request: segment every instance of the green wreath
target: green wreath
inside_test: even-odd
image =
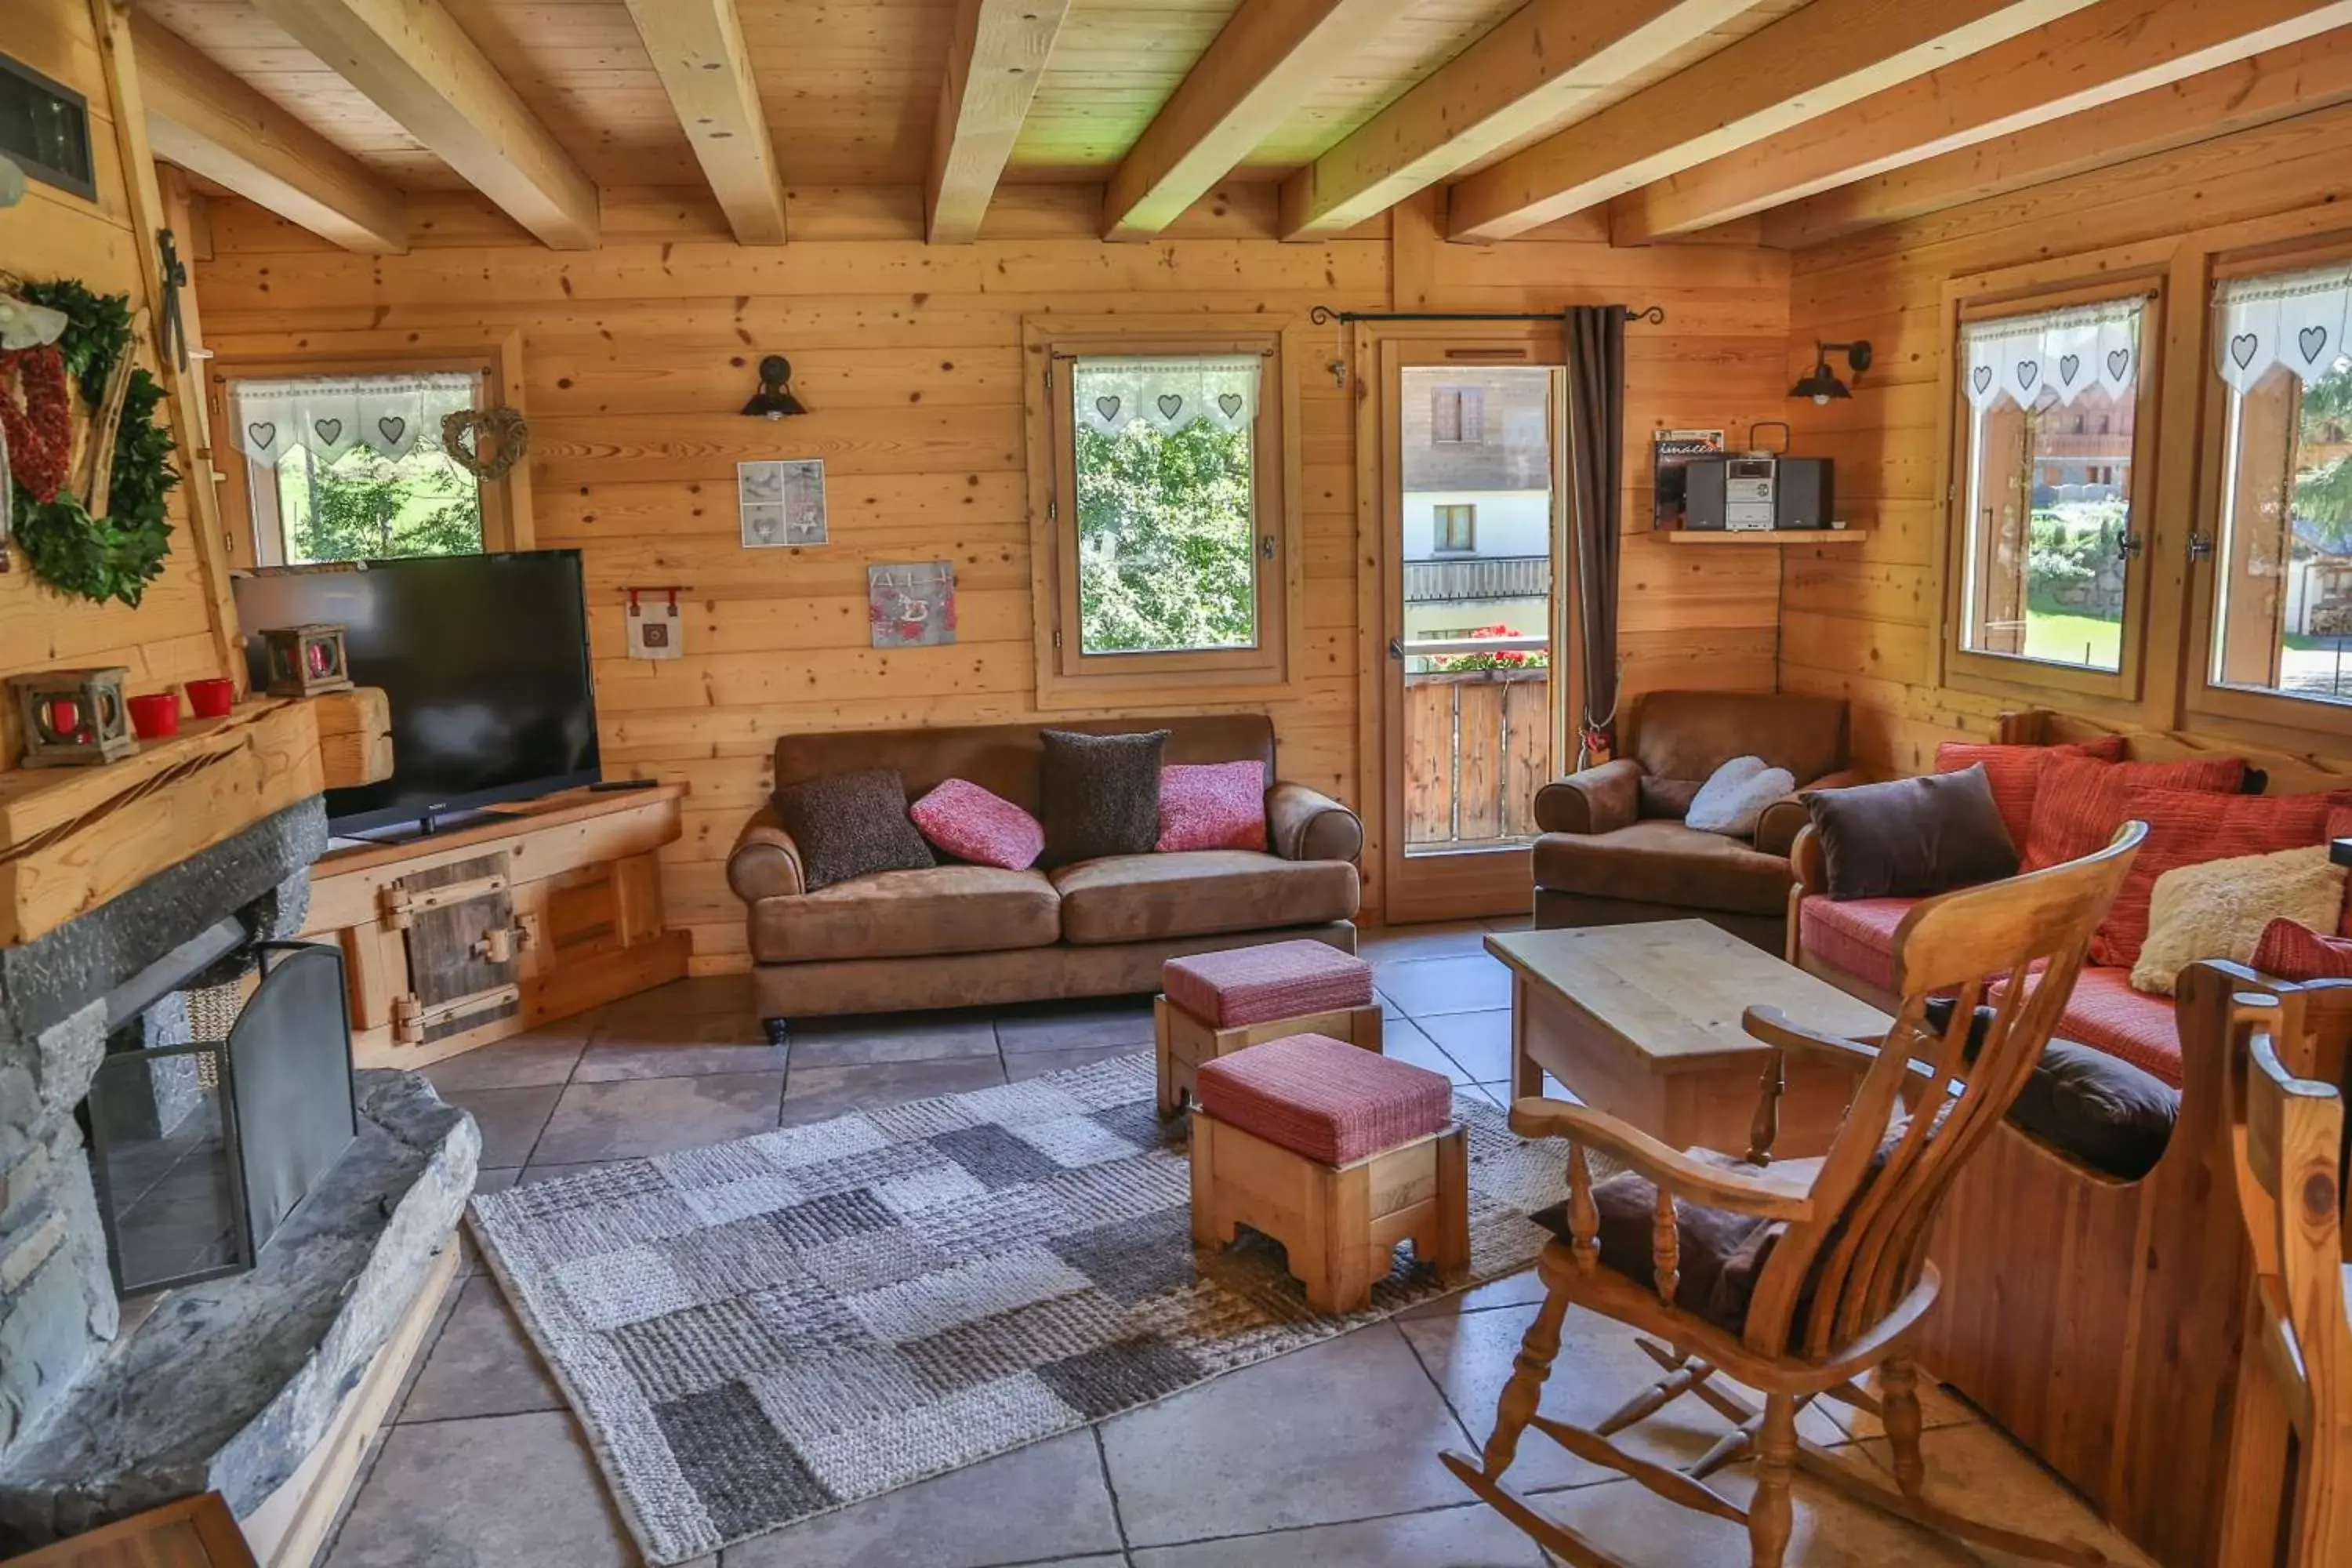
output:
[[[179,480],[170,430],[155,417],[164,395],[163,386],[142,367],[131,372],[112,454],[108,516],[91,517],[81,499],[62,489],[51,502],[38,502],[19,484],[15,487],[16,538],[35,574],[58,590],[100,603],[114,600],[137,607],[147,584],[161,574],[172,531],[165,498]],[[72,279],[22,283],[15,290],[22,299],[65,312],[69,321],[58,344],[68,373],[92,410],[102,408],[108,382],[123,356],[134,352],[133,321],[127,295],[99,296]]]

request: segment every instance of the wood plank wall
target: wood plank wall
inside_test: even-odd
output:
[[[1877,360],[1850,399],[1823,408],[1793,403],[1798,450],[1834,458],[1840,511],[1873,531],[1865,543],[1792,553],[1783,583],[1780,676],[1784,689],[1845,694],[1853,702],[1858,763],[1885,773],[1931,768],[1935,742],[1958,736],[1986,739],[1996,712],[2029,703],[1960,691],[1939,682],[1939,612],[1944,588],[1945,513],[1935,489],[1942,413],[1937,386],[1940,289],[1948,279],[2346,200],[2352,190],[2352,110],[2336,109],[1850,237],[1793,254],[1789,375],[1811,365],[1815,341],[1871,340]],[[2150,670],[2140,728],[2176,729],[2178,671]],[[2203,300],[2174,300],[2172,309],[2202,310]],[[2178,563],[2151,560],[2152,567],[2177,576]],[[2352,757],[2352,740],[2330,754]]]
[[[37,183],[17,207],[0,209],[0,271],[27,278],[75,277],[99,290],[144,299],[130,204],[89,7],[85,3],[0,5],[0,52],[25,62],[88,98],[99,195],[95,204]],[[18,554],[12,572],[0,575],[0,676],[43,668],[117,664],[128,667],[132,692],[157,690],[193,678],[222,674],[210,636],[204,574],[187,527],[185,495],[175,490],[171,506],[177,528],[163,576],[151,585],[140,608],[92,605],[38,585]],[[6,769],[18,750],[14,712],[0,711],[0,769]]]
[[[222,356],[367,351],[425,331],[521,331],[539,545],[585,550],[606,770],[691,783],[686,836],[666,859],[666,895],[706,972],[746,963],[740,906],[724,887],[723,858],[742,820],[766,795],[771,745],[786,730],[980,722],[1035,717],[1018,341],[1024,314],[1254,312],[1294,321],[1312,306],[1520,310],[1614,300],[1666,307],[1666,326],[1633,328],[1629,380],[1629,528],[1646,527],[1647,434],[1657,424],[1735,426],[1783,412],[1787,258],[1746,244],[1612,251],[1595,228],[1488,248],[1440,246],[1425,231],[1393,253],[1386,227],[1310,246],[1273,242],[1273,187],[1244,185],[1212,196],[1158,244],[1098,244],[1092,190],[1038,186],[1002,191],[976,246],[925,247],[913,191],[878,188],[794,191],[789,246],[741,250],[706,200],[676,193],[607,191],[602,250],[562,256],[533,246],[503,217],[462,196],[417,196],[409,256],[353,257],[234,199],[212,203],[214,251],[196,269],[208,339]],[[1307,630],[1300,679],[1276,697],[1202,690],[1198,708],[1265,706],[1276,719],[1285,773],[1351,801],[1363,802],[1360,677],[1370,643],[1357,607],[1371,556],[1358,531],[1353,407],[1324,364],[1342,342],[1334,331],[1300,355]],[[1770,687],[1779,563],[1771,552],[1668,552],[1637,540],[1626,552],[1623,590],[1628,683]],[[782,456],[826,459],[833,543],[807,552],[739,549],[731,485],[737,459]],[[868,562],[952,557],[962,601],[957,647],[884,655],[867,647],[863,594]],[[622,588],[657,582],[688,584],[686,658],[658,666],[625,658]],[[738,416],[761,353],[786,353],[811,416],[774,426]]]

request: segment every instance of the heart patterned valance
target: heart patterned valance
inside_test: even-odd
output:
[[[2276,364],[2307,384],[2334,373],[2352,352],[2346,340],[2352,321],[2352,264],[2339,263],[2322,268],[2230,279],[2216,286],[2215,364],[2221,377],[2237,391],[2247,391]]]
[[[1083,426],[1114,436],[1139,420],[1169,435],[1203,420],[1226,430],[1244,429],[1255,417],[1264,359],[1255,353],[1154,358],[1081,357],[1074,362],[1072,379],[1073,405]]]
[[[2022,315],[1984,318],[1964,321],[1961,330],[1964,388],[1970,404],[1981,411],[2005,396],[2023,408],[2033,409],[2053,395],[2058,405],[2069,405],[2096,385],[2116,398],[2130,395],[2137,379],[2145,299],[2137,297]]]
[[[236,443],[251,462],[274,468],[288,453],[300,447],[322,463],[331,463],[356,447],[364,447],[388,459],[399,459],[422,444],[428,450],[438,449],[443,417],[468,408],[476,402],[478,377],[466,372],[428,372],[384,375],[236,380],[230,384]]]

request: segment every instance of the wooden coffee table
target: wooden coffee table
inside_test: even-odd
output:
[[[1776,1006],[1793,1022],[1835,1036],[1875,1037],[1892,1025],[1885,1014],[1701,920],[1514,932],[1487,936],[1485,946],[1513,970],[1514,1093],[1538,1096],[1547,1070],[1585,1103],[1621,1118],[1677,1149],[1698,1146],[1738,1154],[1748,1151],[1768,1049],[1743,1032],[1741,1016],[1749,1005]],[[1858,1083],[1854,1076],[1832,1067],[1791,1058],[1780,1107],[1775,1156],[1804,1157],[1825,1152]]]

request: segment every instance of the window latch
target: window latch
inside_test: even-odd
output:
[[[1262,558],[1271,561],[1275,558],[1276,552],[1276,537],[1270,533],[1262,536],[1259,546],[1259,552]]]
[[[1405,656],[1401,637],[1391,637],[1388,642],[1388,652],[1391,659],[1401,662],[1404,661]]]
[[[2192,561],[2210,560],[2215,551],[2215,542],[2212,536],[2202,532],[2193,532],[2189,538],[2189,553]]]
[[[2127,531],[2120,535],[2117,542],[2117,559],[2128,562],[2136,558],[2143,552],[2145,541],[2138,533]]]

